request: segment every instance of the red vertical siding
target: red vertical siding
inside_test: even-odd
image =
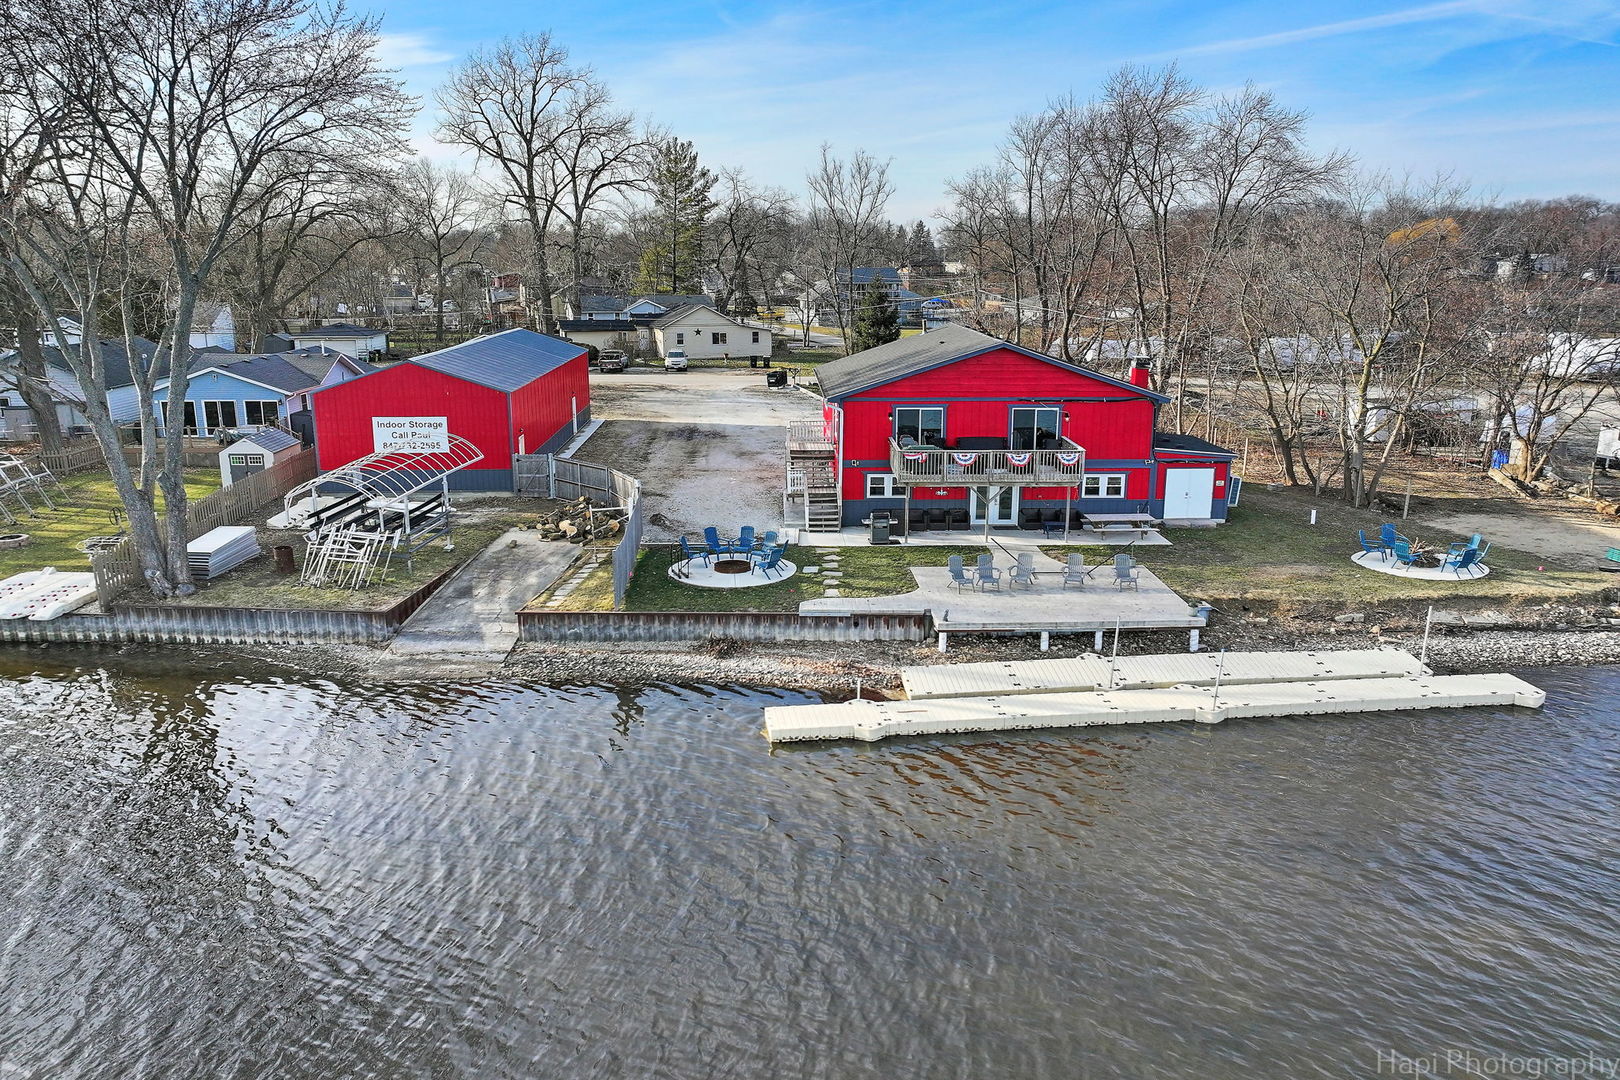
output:
[[[583,411],[590,406],[587,355],[582,351],[580,355],[561,367],[511,393],[512,421],[512,442],[509,450],[516,453],[520,438],[526,452],[536,452],[560,431],[571,426],[573,415],[572,404],[576,398],[579,410]]]
[[[475,469],[510,469],[511,444],[506,394],[408,362],[327,388],[310,395],[316,428],[319,469],[327,471],[374,452],[372,418],[378,416],[446,416],[450,433],[469,439],[485,456]]]

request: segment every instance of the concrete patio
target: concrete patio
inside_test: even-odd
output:
[[[1096,566],[1085,586],[1062,586],[1063,564],[1037,552],[1034,561],[1036,584],[1032,587],[1013,587],[1005,568],[1009,560],[997,559],[996,564],[1003,572],[1000,589],[957,588],[945,565],[910,568],[918,589],[894,596],[824,598],[800,603],[801,615],[931,614],[944,652],[950,632],[1000,632],[1040,633],[1044,650],[1051,634],[1093,633],[1095,647],[1101,648],[1107,630],[1188,629],[1191,647],[1196,651],[1198,632],[1208,620],[1146,568],[1138,566],[1139,589],[1116,589],[1112,563]]]
[[[1173,546],[1172,542],[1155,529],[1072,530],[1066,537],[1055,535],[1049,540],[1042,531],[1005,529],[991,529],[989,539],[1017,551],[1033,550],[1042,546],[1066,544],[1123,547],[1133,544],[1137,547]],[[807,546],[843,547],[866,546],[870,540],[869,525],[844,526],[838,533],[811,532],[803,529],[789,530],[796,533],[795,543]],[[986,544],[983,526],[966,531],[919,531],[904,537],[894,537],[909,546],[969,546]]]

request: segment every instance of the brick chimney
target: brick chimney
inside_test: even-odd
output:
[[[1129,381],[1132,385],[1146,389],[1151,389],[1151,375],[1150,370],[1146,364],[1139,360],[1134,360],[1128,374]]]

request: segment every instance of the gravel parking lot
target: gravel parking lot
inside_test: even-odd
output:
[[[785,436],[787,421],[820,419],[820,399],[799,389],[766,390],[763,370],[695,370],[679,374],[659,372],[591,376],[592,414],[604,423],[574,456],[581,460],[606,465],[640,478],[648,513],[644,537],[651,542],[669,542],[683,533],[700,534],[703,526],[717,525],[723,534],[749,523],[760,529],[778,529],[783,525],[781,493],[785,475]]]

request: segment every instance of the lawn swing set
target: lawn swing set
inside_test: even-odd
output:
[[[357,590],[386,580],[394,559],[401,557],[411,566],[416,553],[441,536],[452,547],[452,514],[449,495],[451,475],[482,460],[484,454],[467,439],[451,434],[444,450],[394,450],[365,456],[295,487],[285,495],[286,520],[306,529],[307,551],[299,581],[309,586]]]

